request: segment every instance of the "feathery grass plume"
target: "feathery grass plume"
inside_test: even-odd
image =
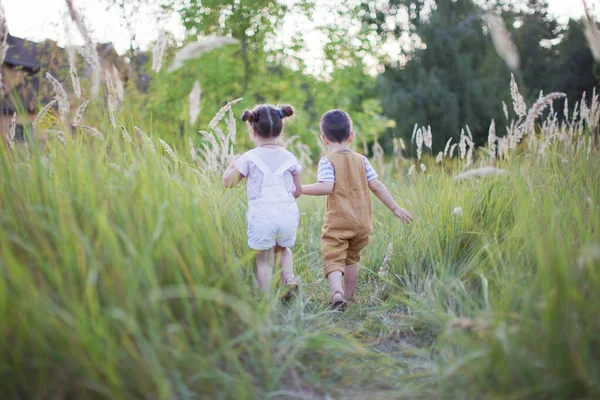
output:
[[[84,47],[82,51],[82,54],[87,63],[92,67],[93,74],[92,81],[92,95],[96,96],[100,87],[101,77],[101,70],[99,58],[93,41],[80,13],[76,8],[74,4],[74,0],[65,0],[66,4],[68,8],[70,17],[77,27],[84,41]]]
[[[173,161],[177,161],[177,157],[175,153],[171,147],[165,142],[162,139],[158,138],[159,142],[165,151]]]
[[[45,130],[41,132],[44,133],[45,133],[52,137],[56,137],[56,139],[60,141],[62,144],[66,146],[67,144],[66,140],[66,136],[64,132],[59,130]]]
[[[552,93],[548,95],[539,99],[531,108],[529,112],[525,121],[524,127],[527,132],[534,132],[535,126],[535,120],[542,114],[544,110],[556,100],[562,98],[566,97],[566,93]],[[583,100],[582,104],[586,102]]]
[[[378,271],[378,275],[382,277],[386,276],[388,272],[389,264],[390,264],[393,252],[393,246],[392,241],[390,241],[387,248],[384,258],[380,267]]]
[[[109,69],[106,70],[106,85],[108,94],[107,97],[107,102],[111,124],[116,130],[117,124],[115,115],[118,110],[119,106],[116,84],[112,73],[114,72]]]
[[[499,138],[497,139],[498,143],[497,148],[497,157],[500,158],[506,158],[510,149],[510,140],[505,137],[503,138]]]
[[[200,113],[201,108],[200,107],[202,93],[199,81],[195,81],[192,90],[189,95],[189,110],[190,124],[193,125],[196,121]]]
[[[422,172],[426,172],[427,168],[426,167],[422,162],[420,165],[420,169]]]
[[[78,125],[81,121],[86,110],[91,100],[87,100],[76,110],[73,122],[74,125]]]
[[[509,115],[508,108],[507,104],[503,101],[502,100],[503,108],[503,112],[507,121],[509,120]]]
[[[193,162],[195,163],[199,161],[198,153],[196,149],[193,141],[192,138],[188,138],[188,142],[190,150],[191,157]]]
[[[81,97],[81,88],[79,78],[77,73],[76,58],[76,54],[75,49],[72,43],[70,24],[69,18],[67,14],[63,14],[64,18],[64,31],[67,43],[66,42],[66,47],[69,63],[69,71],[71,79],[74,92],[77,98],[80,99]]]
[[[133,143],[132,138],[128,131],[127,130],[124,126],[121,126],[121,130],[122,136],[125,141],[129,143]]]
[[[57,99],[54,99],[45,106],[36,116],[32,124],[33,129],[36,129],[39,122],[50,109],[51,108],[57,103]]]
[[[490,125],[488,137],[488,142],[489,152],[491,159],[494,159],[496,154],[496,143],[497,139],[496,134],[496,129],[495,120],[492,119],[492,121]]]
[[[209,128],[214,129],[218,126],[218,124],[223,118],[227,112],[229,110],[236,104],[243,100],[243,98],[238,98],[228,103],[220,109],[218,113],[213,118],[210,122],[209,124]]]
[[[503,20],[498,14],[489,13],[484,15],[483,19],[490,32],[493,45],[496,51],[510,69],[514,71],[518,70],[520,61],[518,52],[516,47],[512,41],[509,33]]]
[[[232,146],[236,144],[237,130],[236,119],[232,109],[231,107],[228,112],[227,131],[228,131],[227,138]],[[230,150],[233,152],[233,149]]]
[[[596,62],[600,62],[600,33],[595,23],[591,17],[589,13],[587,4],[585,0],[582,0],[583,2],[585,14],[584,22],[585,26],[585,36],[590,48],[592,55]]]
[[[61,83],[56,79],[47,71],[46,77],[51,83],[53,87],[55,94],[54,98],[57,102],[60,116],[60,120],[65,124],[67,123],[67,119],[70,109],[70,105],[67,94],[64,89]]]
[[[452,214],[457,216],[461,216],[463,215],[463,211],[462,207],[457,207],[453,209]]]
[[[423,133],[421,128],[419,128],[416,133],[416,138],[417,154],[418,160],[420,160],[422,155],[422,149],[424,141]]]
[[[423,127],[423,142],[428,149],[432,150],[432,133],[431,128],[429,125],[426,130]]]
[[[467,152],[466,159],[466,166],[468,166],[472,164],[472,160],[474,149],[475,147],[473,142],[469,139],[467,143],[469,144],[469,148]]]
[[[415,123],[411,137],[411,143],[415,141],[417,129],[418,129],[418,125],[419,124]]]
[[[588,121],[588,125],[591,132],[597,133],[596,131],[600,123],[600,97],[597,93],[594,87],[592,95],[592,102],[590,108]]]
[[[110,69],[112,72],[112,82],[113,86],[114,94],[118,101],[120,106],[124,103],[124,87],[123,83],[121,79],[121,74],[117,67],[113,64],[111,64]]]
[[[134,128],[137,133],[142,139],[143,143],[149,147],[155,154],[156,150],[156,149],[152,140],[144,131],[139,128],[140,127],[135,126]]]
[[[414,171],[416,167],[416,166],[417,165],[413,164],[409,167],[408,171],[407,176],[410,176]]]
[[[165,30],[161,29],[158,34],[157,40],[153,48],[152,53],[153,57],[152,66],[152,70],[158,73],[162,67],[162,62],[167,45],[167,36]]]
[[[9,132],[5,134],[6,139],[10,150],[14,150],[14,140],[16,132],[16,121],[17,115],[18,114],[14,113],[11,122]]]
[[[461,129],[460,139],[459,144],[460,152],[460,156],[461,160],[465,159],[466,155],[467,147],[467,143],[466,136],[464,130],[465,129]]]
[[[111,124],[115,130],[117,127],[117,121],[115,115],[116,110],[117,112],[117,102],[114,96],[113,96],[109,94],[107,97],[107,101],[109,113],[109,116]]]
[[[519,118],[524,118],[527,113],[527,108],[523,98],[519,91],[519,89],[515,79],[514,74],[511,74],[511,98],[512,96],[514,110]]]
[[[452,180],[472,179],[473,178],[485,177],[495,175],[501,175],[507,172],[504,170],[493,167],[483,167],[481,168],[469,170],[455,176]]]
[[[104,140],[104,135],[97,129],[96,128],[85,125],[77,124],[73,124],[74,127],[79,128],[83,130],[91,136],[95,138],[100,140]]]
[[[226,45],[237,44],[238,40],[230,37],[216,36],[212,36],[199,41],[190,43],[183,47],[176,55],[172,65],[171,66],[168,71],[172,72],[182,67],[185,61],[197,58],[203,53]]]
[[[456,150],[457,144],[455,143],[450,147],[449,154],[449,158],[453,158],[454,152]]]
[[[473,136],[469,126],[467,124],[466,126],[466,132],[468,137],[471,141],[473,140]]]
[[[3,65],[8,48],[7,40],[8,36],[8,29],[4,7],[0,3],[0,65]],[[2,72],[0,68],[0,97],[4,97],[5,93],[4,92],[4,85],[3,81]]]
[[[446,157],[448,154],[449,148],[450,150],[450,145],[453,139],[451,136],[447,142],[444,149],[443,153],[443,157]]]
[[[442,162],[444,155],[444,154],[441,150],[436,157],[436,164],[438,164]]]

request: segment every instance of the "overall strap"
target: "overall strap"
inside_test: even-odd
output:
[[[273,175],[273,172],[260,157],[257,156],[253,150],[249,151],[245,154],[245,155],[249,161],[251,161],[265,176],[269,175]]]
[[[282,162],[284,163],[276,169],[274,173],[274,174],[278,175],[282,175],[290,168],[297,164],[297,159],[296,161],[295,157]]]

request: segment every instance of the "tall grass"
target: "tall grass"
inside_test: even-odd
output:
[[[593,398],[600,395],[600,277],[600,176],[597,141],[600,103],[596,94],[590,106],[583,100],[574,114],[561,117],[551,107],[557,93],[542,98],[528,110],[513,80],[512,89],[516,118],[503,136],[491,126],[487,148],[477,148],[468,127],[435,161],[422,153],[423,147],[431,149],[431,129],[415,127],[414,139],[419,149],[418,169],[402,156],[404,144],[397,141],[394,161],[386,160],[378,146],[373,161],[384,181],[417,219],[409,228],[399,224],[379,203],[375,208],[375,231],[364,258],[356,305],[343,315],[326,310],[328,296],[320,265],[319,235],[324,207],[322,199],[301,198],[302,219],[295,253],[296,269],[301,280],[301,297],[291,305],[261,298],[255,290],[252,253],[246,248],[244,190],[226,191],[220,186],[220,171],[233,157],[238,130],[231,102],[212,121],[199,144],[194,138],[174,146],[121,119],[115,103],[98,126],[83,125],[86,102],[72,116],[56,81],[59,119],[52,107],[45,108],[34,126],[51,134],[49,142],[13,143],[10,135],[0,147],[0,311],[0,394],[2,398],[327,398]],[[294,137],[286,142],[306,160],[308,149]],[[113,100],[120,99],[113,81]],[[459,157],[451,157],[457,145]],[[549,108],[542,122],[536,121]]]

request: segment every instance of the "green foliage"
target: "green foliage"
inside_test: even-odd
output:
[[[294,251],[296,270],[302,282],[302,298],[288,306],[256,297],[252,257],[245,244],[244,189],[225,191],[218,175],[198,170],[187,149],[170,155],[146,140],[127,143],[115,130],[104,142],[78,135],[65,146],[54,140],[43,147],[18,145],[13,152],[0,145],[0,303],[0,373],[2,397],[53,398],[263,398],[299,392],[311,397],[428,398],[596,398],[600,393],[598,318],[600,283],[598,279],[600,232],[600,171],[597,152],[563,153],[560,140],[550,147],[544,160],[530,151],[497,165],[508,173],[475,181],[452,181],[462,166],[451,161],[441,167],[428,166],[428,172],[405,177],[405,166],[374,160],[382,179],[417,219],[408,228],[398,222],[383,205],[375,202],[375,228],[370,246],[365,250],[356,306],[341,316],[326,310],[329,297],[320,267],[319,236],[325,202],[320,198],[301,198],[302,222]],[[452,213],[457,206],[463,209],[462,215]]]
[[[380,76],[381,98],[385,115],[397,121],[397,129],[388,131],[388,136],[410,137],[415,124],[430,125],[434,133],[436,151],[440,150],[449,137],[457,137],[461,129],[468,123],[476,142],[482,144],[485,140],[491,120],[495,119],[501,133],[506,119],[498,111],[500,102],[508,100],[502,88],[509,71],[493,48],[488,31],[482,25],[481,15],[491,10],[502,13],[520,55],[521,69],[515,72],[527,102],[536,101],[540,92],[563,91],[568,93],[571,105],[578,100],[573,97],[584,91],[591,93],[597,82],[593,73],[594,65],[582,31],[582,24],[572,21],[562,30],[555,19],[549,15],[547,2],[535,0],[517,4],[501,1],[489,2],[483,5],[472,0],[436,0],[431,10],[425,1],[387,1],[378,5],[371,2],[363,2],[363,24],[376,29],[383,39],[393,38],[404,41],[407,35],[416,35],[423,44],[422,48],[416,47],[407,53],[406,63],[398,66],[388,62],[384,73]],[[403,10],[408,13],[410,22],[407,26],[400,23],[390,24],[390,19]]]

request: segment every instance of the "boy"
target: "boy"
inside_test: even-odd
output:
[[[412,221],[411,213],[397,205],[385,186],[378,180],[378,176],[366,158],[350,150],[348,145],[355,139],[350,116],[342,110],[331,110],[321,117],[320,126],[323,140],[328,148],[328,154],[319,161],[317,184],[303,185],[302,193],[306,195],[327,195],[327,206],[321,241],[322,245],[324,273],[328,281],[331,293],[331,304],[334,309],[344,309],[347,301],[353,301],[358,278],[358,263],[360,259],[360,251],[368,244],[372,226],[371,205],[369,189],[403,222],[408,223]],[[344,281],[345,293],[342,287],[342,276]]]

